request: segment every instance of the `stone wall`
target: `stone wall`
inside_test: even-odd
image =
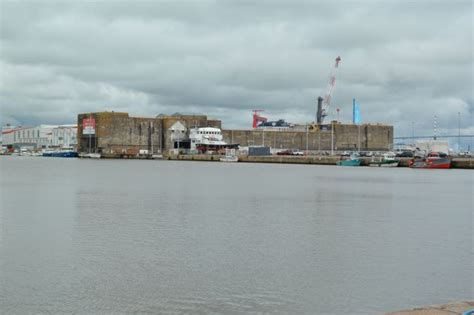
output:
[[[169,116],[161,115],[154,118],[130,117],[128,113],[114,112],[100,112],[94,113],[78,114],[78,152],[95,152],[113,155],[136,155],[142,150],[148,150],[149,153],[156,153],[168,150],[174,147],[174,143],[171,139],[171,133],[169,129],[178,121],[188,129],[195,127],[208,127],[206,126],[220,127],[222,123],[218,120],[208,120],[206,115],[175,115]],[[94,118],[96,123],[96,131],[95,135],[83,135],[83,127],[82,123],[84,118]],[[187,136],[183,140],[187,140]]]
[[[131,155],[138,154],[139,150],[147,150],[150,152],[158,152],[162,143],[162,120],[154,118],[129,117],[128,113],[102,112],[104,113],[83,114],[78,116],[78,136],[80,140],[80,152],[88,152],[88,147],[89,135],[82,135],[82,122],[83,118],[94,117],[96,122],[96,134],[93,143],[93,152],[112,154],[126,154]]]
[[[290,129],[264,129],[238,130],[223,130],[224,141],[231,143],[237,143],[243,146],[269,146],[273,148],[306,150],[306,145],[310,151],[317,151],[322,150],[327,151],[331,150],[331,125],[325,125],[323,130],[318,129],[306,131],[302,130],[295,131]],[[372,151],[381,151],[391,149],[393,145],[393,127],[384,125],[358,125],[333,124],[334,131],[333,135],[334,139],[334,150],[357,150],[359,146],[361,151],[371,150]]]

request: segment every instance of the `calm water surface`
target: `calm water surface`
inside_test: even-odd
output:
[[[0,314],[47,313],[249,313],[372,314],[436,303],[473,299],[473,171],[352,168],[295,165],[153,161],[93,160],[15,157],[0,157]]]

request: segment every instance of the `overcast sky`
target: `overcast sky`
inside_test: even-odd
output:
[[[78,113],[94,111],[125,111],[137,116],[154,116],[160,113],[200,113],[223,120],[223,127],[251,127],[251,109],[265,109],[264,115],[273,120],[282,118],[290,122],[303,123],[314,120],[317,97],[324,92],[334,60],[339,54],[342,58],[330,111],[340,108],[340,121],[350,121],[353,96],[360,102],[363,122],[394,124],[396,136],[410,135],[413,120],[416,134],[432,134],[433,116],[438,115],[439,133],[458,133],[458,111],[463,133],[474,133],[472,115],[474,111],[473,90],[473,8],[472,1],[282,1],[1,1],[0,90],[1,124],[9,123],[27,125],[42,123],[54,124],[76,122]]]

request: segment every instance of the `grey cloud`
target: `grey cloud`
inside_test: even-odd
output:
[[[331,113],[340,108],[340,120],[350,121],[352,97],[362,104],[364,121],[395,124],[397,134],[403,134],[416,117],[421,133],[431,132],[433,115],[438,115],[447,132],[454,132],[457,127],[457,112],[461,112],[466,133],[472,129],[473,96],[472,1],[466,1],[346,1],[337,3],[314,1],[271,1],[251,2],[233,1],[165,2],[137,1],[131,2],[111,1],[82,3],[75,1],[13,2],[3,0],[0,4],[0,56],[1,64],[0,89],[1,123],[16,121],[25,124],[35,121],[47,123],[75,121],[75,113],[98,110],[120,110],[139,115],[154,115],[161,112],[197,112],[223,119],[226,126],[248,127],[252,108],[264,107],[269,118],[305,122],[314,119],[316,97],[325,90],[330,69],[337,54],[342,56]]]

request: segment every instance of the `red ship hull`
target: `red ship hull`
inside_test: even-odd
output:
[[[428,159],[418,160],[411,160],[409,164],[410,169],[411,168],[420,168],[439,169],[447,169],[451,168],[451,160],[446,158],[426,158]]]

